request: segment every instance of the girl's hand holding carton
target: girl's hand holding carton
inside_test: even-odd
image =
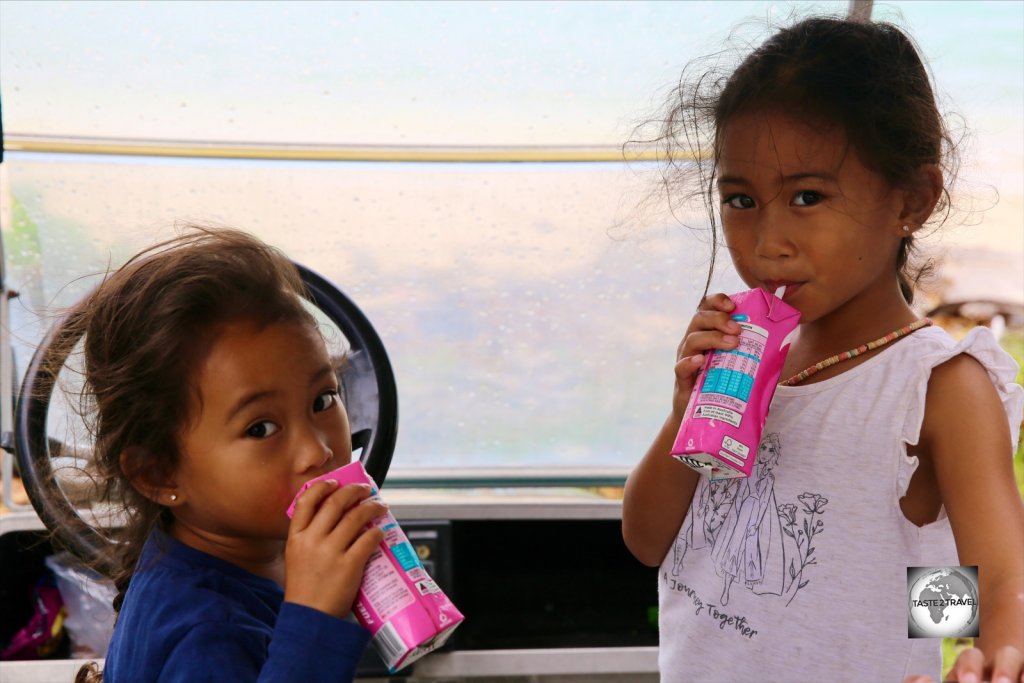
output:
[[[336,479],[317,479],[317,485],[306,484],[287,513],[292,519],[285,548],[287,574],[284,601],[304,605],[341,618],[347,617],[355,601],[364,568],[384,536],[382,532],[371,525],[374,518],[386,513],[386,506],[378,500],[370,501],[370,488],[356,483],[341,487]],[[367,530],[356,537],[363,529]]]
[[[694,384],[685,415],[670,454],[713,480],[751,476],[766,418],[800,314],[779,297],[762,289],[754,289],[729,296],[735,307],[730,317],[741,329],[736,341],[736,348],[710,351]]]
[[[316,505],[325,499],[337,508],[331,519],[344,513],[344,504],[358,506],[348,512],[344,523],[371,527],[356,543],[363,545],[355,561],[347,564],[341,548],[337,549],[338,569],[363,576],[353,610],[359,622],[371,633],[375,646],[392,673],[444,644],[464,617],[427,573],[414,549],[390,512],[379,514],[374,508],[388,508],[380,499],[376,485],[358,460],[310,481],[303,486],[288,510],[294,530],[290,535],[289,545],[310,526],[309,521]],[[339,606],[353,605],[349,595],[347,601],[340,599]],[[332,486],[342,486],[338,494],[330,495]],[[348,491],[355,492],[339,500],[340,494]]]

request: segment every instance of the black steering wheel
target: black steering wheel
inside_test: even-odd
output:
[[[23,482],[30,500],[43,523],[75,554],[108,573],[112,568],[104,559],[112,542],[83,517],[61,488],[54,474],[51,446],[60,444],[48,437],[47,422],[50,401],[58,375],[78,341],[80,333],[69,331],[68,323],[76,314],[73,309],[69,317],[52,329],[36,349],[21,386],[15,412],[15,448]],[[394,374],[383,344],[370,322],[358,307],[329,281],[306,267],[296,264],[307,291],[308,300],[339,328],[349,345],[348,358],[340,379],[351,428],[353,453],[360,451],[360,460],[378,485],[383,485],[391,462],[397,435],[398,407]],[[76,521],[69,527],[67,520]]]

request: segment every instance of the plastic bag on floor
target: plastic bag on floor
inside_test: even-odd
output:
[[[0,647],[0,660],[31,660],[40,659],[53,655],[62,643],[65,633],[64,625],[66,614],[61,595],[55,584],[53,577],[48,571],[37,583],[33,589],[32,598],[34,607],[29,622],[12,636],[11,640]]]
[[[115,618],[112,602],[118,592],[112,582],[93,570],[83,565],[71,553],[63,552],[45,558],[45,563],[53,571],[57,586],[63,598],[67,612],[64,626],[72,642],[72,656],[86,658],[104,658],[112,634]]]

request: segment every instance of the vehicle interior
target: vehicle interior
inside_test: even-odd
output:
[[[859,0],[803,2],[297,3],[70,3],[0,2],[0,421],[3,481],[0,534],[0,644],[22,629],[36,610],[32,588],[55,561],[96,560],[119,521],[96,498],[89,475],[91,442],[72,398],[81,381],[80,339],[67,331],[74,304],[130,255],[191,223],[241,228],[280,248],[299,266],[313,310],[334,351],[349,358],[342,380],[355,451],[373,477],[427,570],[467,618],[441,648],[392,675],[371,647],[360,665],[360,682],[641,683],[657,681],[657,570],[638,563],[621,541],[622,485],[669,410],[675,348],[708,280],[709,245],[701,206],[670,202],[663,192],[664,155],[641,138],[688,61],[798,16],[820,13],[890,19],[912,28],[950,99],[978,133],[972,149],[983,216],[930,247],[944,271],[920,305],[951,328],[985,324],[1018,341],[1024,326],[1024,248],[1019,227],[1024,195],[1021,5]],[[0,663],[5,683],[71,681],[84,660],[101,660],[112,624],[107,578],[78,573],[80,622],[43,657]],[[994,35],[990,46],[965,45],[958,32],[969,21]],[[719,263],[710,291],[742,290],[737,274]]]

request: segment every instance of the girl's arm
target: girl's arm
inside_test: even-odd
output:
[[[667,553],[680,527],[692,500],[700,474],[683,463],[670,457],[670,451],[682,420],[673,414],[668,417],[653,443],[638,465],[628,477],[624,491],[622,521],[623,538],[628,548],[638,560],[649,566],[658,566]]]
[[[671,412],[649,449],[627,479],[624,492],[622,518],[622,531],[625,544],[638,560],[649,566],[657,566],[667,554],[691,504],[700,474],[669,456],[682,420],[696,374],[704,362],[704,352],[713,349],[731,349],[737,346],[740,327],[729,315],[736,305],[724,294],[714,294],[702,302],[677,350],[675,369],[676,378]]]
[[[985,680],[999,681],[1002,674],[1014,683],[1021,681],[1024,662],[1024,505],[1017,490],[1012,468],[1010,428],[1000,399],[985,370],[972,356],[960,355],[935,368],[929,382],[919,451],[933,462],[937,486],[953,530],[961,566],[979,566],[980,636],[975,642],[976,651],[969,651],[956,662],[950,680],[964,680],[964,674],[971,670],[982,681],[981,658],[983,653]]]

